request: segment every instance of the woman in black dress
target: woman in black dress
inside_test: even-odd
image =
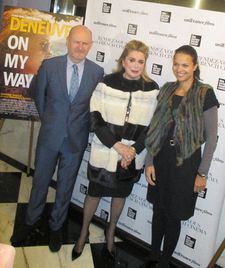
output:
[[[152,249],[151,254],[148,260],[142,267],[154,267],[167,268],[179,238],[181,226],[181,220],[187,220],[193,216],[198,192],[205,190],[208,172],[216,145],[217,139],[217,114],[218,102],[211,86],[200,82],[200,73],[197,61],[197,53],[193,47],[186,45],[176,49],[173,59],[173,71],[176,78],[176,82],[170,82],[165,84],[160,90],[158,97],[158,104],[150,125],[146,140],[146,144],[149,154],[147,155],[145,172],[148,183],[148,189],[147,198],[153,205],[152,234]],[[164,238],[162,255],[160,256],[161,242]],[[203,154],[201,156],[201,145],[205,143]]]
[[[83,250],[89,231],[88,231],[91,220],[98,206],[101,197],[112,197],[110,215],[110,222],[105,231],[106,241],[105,253],[114,262],[115,256],[114,234],[117,222],[124,206],[126,197],[131,193],[134,183],[138,181],[140,177],[146,155],[146,151],[144,143],[145,137],[149,124],[157,103],[158,85],[148,77],[145,68],[149,50],[147,46],[142,42],[133,40],[127,43],[118,61],[118,67],[117,71],[104,77],[103,81],[99,83],[92,96],[90,105],[92,124],[91,128],[94,133],[88,167],[88,177],[90,181],[89,185],[88,194],[85,199],[84,208],[83,223],[79,239],[73,249],[72,254],[73,260],[79,257]]]

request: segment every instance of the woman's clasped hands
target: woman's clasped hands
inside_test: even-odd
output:
[[[134,147],[127,145],[124,144],[120,142],[118,142],[113,146],[114,148],[122,158],[121,161],[121,166],[126,169],[127,169],[130,164],[132,161],[136,156],[136,151]]]

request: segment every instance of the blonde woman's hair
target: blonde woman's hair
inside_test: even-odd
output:
[[[141,52],[144,54],[145,60],[145,66],[141,76],[145,81],[151,81],[151,80],[146,71],[146,62],[149,55],[149,48],[147,45],[140,41],[136,40],[131,40],[126,44],[122,53],[120,57],[117,61],[117,69],[114,71],[121,71],[124,69],[122,65],[123,60],[128,56],[130,52],[135,51]]]

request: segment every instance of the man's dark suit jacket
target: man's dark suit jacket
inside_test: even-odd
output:
[[[91,95],[97,84],[102,79],[104,71],[102,67],[87,59],[85,61],[83,74],[78,93],[72,103],[70,103],[67,87],[67,79],[66,75],[67,61],[67,55],[66,55],[44,60],[39,70],[37,75],[33,80],[31,84],[30,91],[35,103],[40,116],[41,124],[37,146],[41,145],[53,150],[59,150],[64,138],[68,137],[71,151],[76,152],[84,150],[87,144],[90,124],[89,105]]]

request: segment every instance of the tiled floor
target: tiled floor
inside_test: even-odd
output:
[[[54,188],[50,188],[46,205],[40,225],[40,231],[34,231],[26,242],[16,247],[16,254],[14,268],[55,268],[62,267],[67,268],[71,267],[94,268],[108,268],[110,265],[103,260],[101,252],[105,241],[102,227],[98,227],[95,223],[90,225],[90,236],[89,241],[86,245],[82,256],[73,262],[71,260],[71,250],[79,234],[82,214],[74,208],[70,208],[68,218],[63,227],[63,245],[61,249],[58,253],[53,253],[49,251],[48,244],[48,216],[55,194]],[[9,240],[13,231],[16,232],[24,219],[32,181],[31,177],[27,177],[25,173],[18,169],[0,160],[0,243],[10,244]],[[135,248],[131,244],[124,242],[117,238],[117,249],[118,263],[113,267],[124,267],[135,268],[139,267],[146,255],[146,251],[139,248]]]
[[[102,249],[105,242],[103,231],[103,225],[90,224],[90,234],[89,243],[86,244],[82,256],[75,261],[71,261],[71,250],[78,236],[81,225],[81,221],[82,213],[73,207],[70,208],[68,218],[63,227],[63,245],[61,249],[58,253],[51,253],[48,247],[49,234],[48,233],[48,217],[55,194],[54,188],[50,188],[48,195],[47,202],[40,225],[40,229],[33,232],[25,243],[21,244],[16,247],[16,255],[14,264],[14,268],[67,268],[71,267],[80,268],[109,268],[113,266],[102,257]],[[25,168],[14,163],[10,165],[4,161],[0,161],[0,243],[10,244],[9,240],[13,231],[17,232],[24,219],[26,209],[32,182],[32,177],[27,177],[26,173],[22,172]],[[144,259],[147,254],[146,250],[131,243],[116,238],[117,254],[117,263],[112,267],[118,267],[137,268],[142,264]],[[185,267],[179,265],[174,263],[171,267]]]

